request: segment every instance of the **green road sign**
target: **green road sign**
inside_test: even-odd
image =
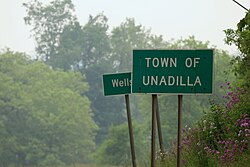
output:
[[[113,95],[130,94],[131,92],[131,73],[129,72],[130,73],[125,73],[107,74],[103,75],[103,81],[104,95],[106,96]]]
[[[208,49],[206,50],[133,50],[132,93],[162,93],[185,94],[211,94],[213,87],[213,49]]]

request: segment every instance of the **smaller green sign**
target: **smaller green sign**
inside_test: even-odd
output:
[[[103,75],[103,81],[104,95],[106,96],[113,95],[130,94],[131,92],[131,72],[127,73],[123,73],[107,74]]]

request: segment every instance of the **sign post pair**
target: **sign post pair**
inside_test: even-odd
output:
[[[152,94],[152,130],[151,153],[151,167],[155,167],[155,139],[156,121],[158,124],[158,133],[160,126],[159,111],[157,98],[157,94],[162,93],[178,95],[178,126],[177,149],[177,167],[179,167],[181,158],[180,156],[181,134],[181,121],[183,97],[184,94],[212,94],[213,86],[213,49],[193,50],[133,50],[133,60],[132,77],[130,73],[112,74],[103,76],[104,90],[104,95],[130,94],[130,92],[135,93],[147,93]],[[131,144],[132,162],[133,160],[132,140]],[[161,138],[161,134],[159,132],[159,139]],[[132,130],[132,124],[129,123],[131,127]],[[161,147],[163,151],[163,146],[161,146]]]

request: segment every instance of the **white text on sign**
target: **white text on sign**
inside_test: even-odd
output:
[[[156,68],[160,67],[164,68],[162,67],[177,67],[178,63],[178,59],[176,58],[153,58],[147,57],[149,58],[145,58],[146,62],[146,67],[148,68],[152,67]],[[195,68],[199,62],[200,58],[198,57],[194,57],[196,58],[186,58],[185,62],[185,66],[189,68],[193,67]]]
[[[177,86],[202,86],[202,84],[199,76],[194,77],[196,78],[192,78],[189,76],[184,77],[182,76],[143,76],[143,85],[157,85],[162,86],[160,85]],[[155,57],[155,58],[146,57],[145,59],[147,68],[153,67],[154,68],[174,68],[178,67],[178,61],[177,57],[175,58],[159,58]],[[189,57],[185,59],[185,67],[190,68],[195,68],[198,66],[200,59],[199,57],[191,58]]]
[[[120,79],[112,79],[112,86],[114,87],[118,87],[131,86],[131,79],[130,81],[127,77],[126,79],[118,80]]]

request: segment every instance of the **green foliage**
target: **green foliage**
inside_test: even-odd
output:
[[[85,74],[87,82],[89,83],[90,87],[89,91],[87,93],[88,98],[90,99],[92,103],[91,105],[94,115],[94,119],[97,124],[100,128],[96,137],[96,143],[99,145],[105,138],[108,133],[108,130],[111,125],[117,125],[122,123],[126,120],[123,113],[124,105],[122,97],[115,97],[107,98],[103,96],[102,79],[102,74],[112,72],[112,62],[108,59],[111,51],[110,45],[110,41],[109,37],[107,33],[108,30],[107,19],[103,14],[98,14],[96,17],[90,16],[87,24],[83,26],[83,43],[80,44],[83,48],[83,53],[79,62],[78,70],[83,74]]]
[[[126,19],[126,22],[122,23],[121,24],[121,25],[117,27],[112,30],[111,38],[111,42],[113,50],[112,59],[114,62],[114,66],[117,70],[116,71],[124,71],[130,70],[131,66],[131,60],[132,50],[136,48],[145,48],[146,44],[147,37],[148,35],[145,29],[140,25],[136,25],[134,19]]]
[[[98,164],[104,164],[118,166],[131,166],[131,156],[129,138],[128,127],[127,123],[126,123],[116,126],[110,128],[109,134],[107,138],[98,149],[94,156],[95,159]],[[149,146],[149,141],[147,142],[143,142],[143,137],[145,132],[141,131],[142,127],[137,124],[133,124],[134,135],[135,143],[136,154],[137,164],[140,165],[145,166],[147,163],[147,159],[145,159],[149,154],[148,155],[149,152],[145,150],[145,146]]]
[[[208,40],[207,42],[205,42],[196,40],[194,36],[190,36],[186,39],[173,40],[170,44],[170,47],[173,49],[203,49],[208,48],[209,44]]]
[[[86,76],[87,80],[90,85],[90,89],[87,93],[88,98],[91,100],[91,107],[94,114],[94,119],[97,124],[100,128],[96,136],[96,143],[97,145],[101,144],[106,137],[108,133],[109,127],[112,126],[118,125],[124,122],[126,117],[125,118],[124,107],[124,98],[121,96],[110,97],[106,97],[103,95],[102,80],[102,76],[105,72],[106,74],[105,68],[107,71],[107,65],[111,62],[103,61],[102,60],[102,64],[98,65],[94,65],[94,66],[85,70],[86,72]]]
[[[111,59],[112,60],[115,71],[130,71],[131,69],[131,63],[132,51],[133,49],[137,49],[146,48],[144,49],[153,48],[158,48],[162,47],[163,48],[167,46],[167,43],[163,40],[162,36],[158,36],[154,35],[151,34],[150,30],[146,30],[142,25],[136,25],[135,20],[131,18],[127,18],[125,22],[121,23],[120,26],[114,28],[111,33],[111,46],[112,50]]]
[[[0,161],[2,166],[8,166],[9,164],[28,165],[37,165],[42,166],[66,164],[88,162],[90,157],[88,156],[95,146],[94,139],[95,131],[97,127],[92,118],[89,99],[84,95],[88,89],[88,85],[83,77],[79,73],[73,72],[65,72],[58,70],[53,70],[46,65],[40,62],[34,62],[26,58],[23,54],[7,52],[0,55],[0,118],[0,132],[1,136],[0,145]]]
[[[223,103],[216,103],[215,101],[211,101],[211,111],[205,114],[205,115],[196,125],[191,128],[187,127],[183,130],[184,134],[182,142],[182,161],[185,166],[247,166],[249,159],[249,138],[250,134],[249,127],[250,129],[249,108],[249,96],[246,100],[246,90],[239,88],[232,90],[231,84],[227,82],[222,87],[226,92],[225,96],[223,96]],[[162,165],[169,166],[173,162],[176,152],[170,149],[165,155],[166,164]]]
[[[107,18],[103,14],[99,14],[94,17],[90,15],[88,22],[83,27],[76,21],[70,24],[65,26],[62,32],[59,37],[58,46],[56,52],[51,55],[47,63],[54,67],[61,68],[65,70],[76,69],[74,70],[79,70],[83,73],[86,73],[86,69],[90,68],[95,65],[98,65],[104,61],[106,61],[110,53],[110,43],[109,38],[107,34],[108,27],[107,22]]]
[[[245,56],[249,56],[250,52],[249,44],[250,40],[250,12],[247,12],[244,18],[240,20],[240,21],[237,25],[237,30],[229,29],[225,30],[226,36],[226,43],[230,45],[235,44],[243,55],[245,58]]]
[[[42,4],[39,0],[32,0],[27,3],[23,3],[23,5],[26,9],[27,15],[24,19],[25,23],[29,25],[33,26],[32,31],[34,37],[37,43],[36,51],[40,57],[46,61],[48,61],[51,56],[57,53],[57,48],[60,34],[63,32],[65,26],[75,21],[75,17],[73,14],[74,10],[74,6],[70,0],[55,0],[46,5]]]
[[[82,69],[86,69],[94,65],[98,65],[102,63],[103,63],[104,60],[107,60],[111,50],[110,49],[110,41],[109,37],[107,33],[108,29],[108,25],[107,22],[108,20],[106,16],[101,13],[102,14],[99,14],[94,17],[90,15],[89,18],[88,22],[83,28],[83,43],[81,44],[84,49],[81,61]]]
[[[25,17],[26,23],[34,27],[33,32],[38,45],[37,50],[38,55],[44,57],[46,63],[54,68],[59,68],[66,71],[71,70],[80,71],[85,76],[90,88],[86,94],[91,102],[91,108],[94,114],[94,119],[100,128],[96,137],[97,144],[99,145],[108,133],[108,127],[113,124],[116,125],[124,121],[123,110],[124,106],[121,101],[121,98],[114,98],[113,102],[103,96],[102,89],[102,81],[101,77],[103,73],[107,73],[112,71],[112,62],[108,59],[111,50],[109,37],[107,33],[108,29],[107,18],[102,13],[95,16],[90,16],[88,22],[82,27],[73,15],[73,5],[70,0],[60,1],[55,0],[48,5],[44,5],[37,1],[32,2],[23,5],[27,8],[27,17]],[[44,20],[44,23],[39,21],[40,19]]]
[[[241,53],[241,55],[240,55],[234,59],[235,66],[235,69],[234,69],[237,75],[239,75],[239,76],[241,80],[241,85],[246,86],[244,87],[249,88],[250,86],[250,80],[249,82],[250,74],[250,27],[250,13],[249,10],[247,14],[246,12],[246,16],[242,19],[240,21],[237,25],[237,29],[236,30],[230,29],[225,30],[226,36],[226,40],[225,40],[227,44],[232,45],[232,44],[236,45]]]
[[[83,51],[82,42],[83,44],[83,32],[82,27],[76,20],[75,22],[69,25],[65,26],[62,33],[60,34],[58,47],[57,48],[57,52],[53,54],[47,62],[47,64],[51,65],[54,68],[58,68],[66,70],[70,70],[75,68],[75,67],[81,59],[81,58]]]
[[[130,162],[130,160],[128,156],[130,153],[128,137],[127,128],[126,124],[122,124],[122,125],[111,127],[109,135],[107,139],[100,147],[99,150],[99,155],[101,155],[96,157],[98,158],[97,160],[98,162],[103,164],[120,165],[128,165]]]

